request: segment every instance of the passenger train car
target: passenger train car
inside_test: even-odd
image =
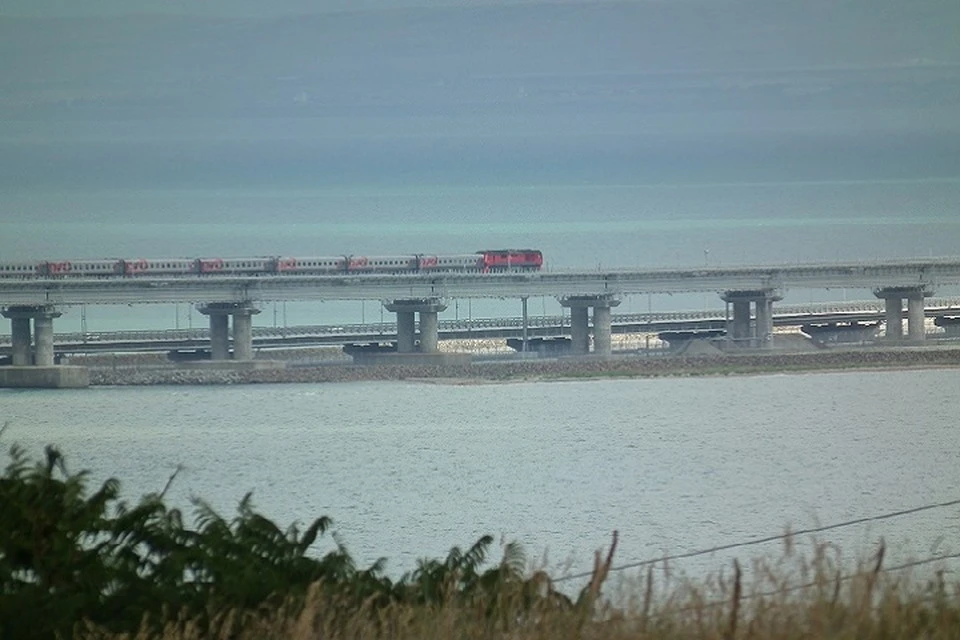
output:
[[[80,277],[110,277],[220,275],[290,275],[384,274],[439,272],[474,272],[485,273],[538,270],[542,268],[543,258],[541,251],[533,249],[503,249],[456,255],[425,255],[366,256],[352,255],[321,257],[189,258],[76,260],[0,263],[0,279],[46,277],[57,278]]]

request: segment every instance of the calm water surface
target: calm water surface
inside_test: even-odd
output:
[[[960,497],[959,370],[924,370],[688,379],[540,382],[459,386],[408,382],[201,387],[98,388],[61,392],[0,390],[0,414],[10,423],[2,441],[21,443],[36,455],[47,442],[61,445],[73,469],[89,468],[97,481],[116,475],[130,498],[161,488],[178,463],[186,467],[171,489],[170,499],[185,506],[190,496],[201,496],[229,515],[246,491],[254,491],[255,505],[282,524],[330,514],[348,547],[364,564],[386,555],[391,573],[410,569],[418,557],[443,554],[450,546],[470,544],[484,532],[523,542],[532,557],[547,552],[554,571],[588,569],[594,549],[607,543],[612,529],[621,531],[620,563],[760,537],[794,529],[831,523]],[[960,509],[951,508],[830,532],[848,555],[868,551],[883,536],[896,547],[890,562],[960,550]],[[716,555],[680,564],[679,569],[695,573],[720,567],[729,557]],[[740,556],[780,552],[775,544],[738,551]]]
[[[955,255],[960,244],[960,178],[678,184],[459,186],[423,185],[296,189],[140,189],[10,192],[0,202],[0,260],[145,256],[317,255],[473,252],[482,248],[532,246],[544,251],[547,270],[790,264],[815,261],[855,261]],[[203,327],[208,320],[189,305],[158,305],[63,307],[55,331],[101,331]],[[365,303],[343,302],[267,304],[253,322],[261,327],[370,322],[393,319],[374,299]],[[723,308],[719,295],[628,296],[617,310],[621,313]],[[450,300],[442,319],[520,315],[519,300]],[[784,304],[845,300],[874,300],[871,290],[785,290]],[[531,314],[559,314],[563,310],[555,299],[531,299]],[[937,296],[960,295],[958,286],[939,286]],[[0,321],[0,334],[9,334],[10,324]]]

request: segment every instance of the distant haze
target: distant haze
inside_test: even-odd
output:
[[[954,0],[713,0],[553,2],[384,2],[191,2],[7,0],[0,7],[0,189],[0,221],[108,223],[121,214],[125,220],[237,222],[239,200],[253,222],[363,223],[416,217],[422,224],[500,224],[506,219],[528,230],[505,241],[541,245],[551,219],[694,227],[698,219],[792,220],[856,219],[863,253],[890,235],[885,227],[865,228],[870,218],[907,222],[910,216],[951,224],[960,171],[960,4]],[[960,245],[957,229],[918,227],[903,251]],[[635,195],[623,188],[741,184],[720,206],[702,190]],[[727,249],[750,260],[757,245],[776,255],[797,236],[786,232]],[[809,193],[770,185],[817,183],[817,204]],[[475,233],[465,231],[455,250],[478,249]],[[74,246],[58,247],[46,230],[43,251],[74,253]],[[170,231],[170,251],[182,252],[190,239]],[[853,238],[809,229],[815,243]],[[0,236],[0,253],[32,250]],[[246,251],[287,251],[278,239],[266,246],[244,245]],[[347,242],[326,231],[319,234],[334,252]],[[115,246],[85,246],[85,254],[115,255]],[[676,244],[690,243],[697,257],[713,234],[693,244],[678,233]],[[828,251],[808,243],[795,254],[820,255]],[[208,236],[228,245],[229,234],[216,227]],[[107,237],[98,226],[84,230],[91,238]],[[868,185],[834,190],[832,183]],[[530,194],[531,187],[562,190]],[[671,247],[664,255],[687,255]]]
[[[483,6],[529,4],[569,4],[569,0],[271,0],[168,0],[161,2],[150,0],[84,0],[80,2],[73,0],[6,0],[0,8],[0,15],[42,16],[99,16],[141,14],[247,16],[273,16],[292,13],[299,14],[350,11],[391,10],[415,7],[428,8],[462,8]],[[662,0],[627,0],[636,3],[658,2]],[[618,0],[593,0],[588,4],[596,4]]]

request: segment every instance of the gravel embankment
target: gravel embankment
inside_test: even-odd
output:
[[[169,384],[178,385],[345,382],[379,380],[432,380],[456,383],[620,376],[625,377],[647,377],[745,374],[766,372],[819,371],[858,369],[893,369],[960,366],[960,348],[936,348],[843,350],[788,354],[783,353],[730,355],[703,357],[660,356],[656,357],[628,356],[609,359],[556,359],[490,362],[448,366],[407,364],[367,366],[332,364],[312,366],[287,366],[279,362],[273,367],[261,362],[261,368],[243,368],[239,362],[236,368],[184,367],[149,364],[126,364],[110,366],[90,366],[91,385],[148,385]]]

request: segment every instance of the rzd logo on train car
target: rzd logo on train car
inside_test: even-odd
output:
[[[278,272],[290,271],[297,270],[298,262],[296,258],[279,258],[276,262],[276,268]]]
[[[210,273],[219,272],[224,269],[224,263],[223,259],[218,258],[214,259],[199,259],[199,271],[202,273]]]
[[[136,260],[129,260],[124,263],[125,268],[124,270],[127,275],[134,275],[146,272],[148,269],[149,265],[146,259],[138,259]]]

